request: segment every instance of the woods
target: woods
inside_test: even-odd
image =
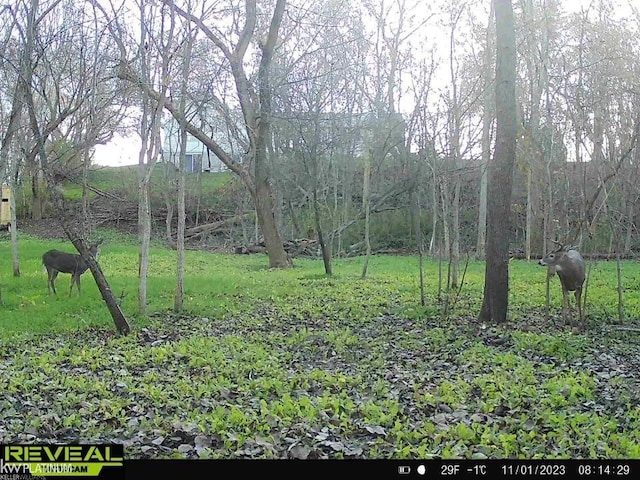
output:
[[[51,424],[52,439],[74,442],[86,420],[91,440],[110,437],[97,423],[112,422],[119,438],[141,456],[308,458],[385,457],[491,458],[587,455],[638,457],[637,351],[640,184],[640,9],[633,1],[485,0],[420,2],[416,0],[89,0],[16,0],[0,8],[0,184],[11,193],[7,234],[0,232],[0,314],[7,337],[7,355],[35,373],[48,361],[80,378],[58,421],[31,407],[24,421],[10,411],[9,440],[47,439],[42,426]],[[96,164],[96,150],[111,147],[116,134],[136,139],[135,164],[117,167]],[[42,360],[14,348],[22,335],[61,335],[59,354],[52,339]],[[73,275],[78,289],[84,271],[81,296],[55,295],[55,272]],[[12,363],[10,387],[20,401],[33,403]],[[579,321],[576,326],[555,320],[569,317],[568,292],[574,292]],[[47,250],[69,261],[53,265],[40,265]],[[585,434],[582,423],[597,427],[597,441]],[[83,388],[98,383],[104,402]],[[141,406],[138,412],[123,403],[129,393]],[[109,379],[95,377],[96,365],[109,371]],[[552,260],[569,251],[573,263]],[[198,428],[186,425],[189,414],[198,419]],[[167,411],[150,413],[160,403]]]
[[[143,139],[140,154],[141,189],[163,152],[163,126],[173,116],[184,137],[192,136],[238,178],[248,194],[243,212],[220,211],[225,216],[251,213],[259,229],[254,242],[265,241],[271,268],[290,265],[281,243],[313,234],[320,242],[328,273],[331,257],[362,241],[374,250],[408,246],[416,236],[411,215],[414,192],[423,218],[420,224],[428,253],[444,256],[451,264],[451,286],[457,287],[459,258],[468,252],[484,259],[487,162],[496,146],[495,33],[489,3],[443,3],[422,10],[410,2],[327,3],[318,8],[277,1],[265,11],[252,2],[226,10],[228,30],[210,24],[220,14],[214,4],[163,2],[159,5],[93,1],[81,8],[88,21],[78,31],[69,21],[63,33],[45,28],[66,5],[62,0],[50,2],[21,2],[5,11],[5,84],[32,71],[40,83],[55,85],[64,78],[41,60],[29,67],[24,55],[36,44],[66,45],[80,35],[85,44],[90,34],[101,51],[92,62],[76,62],[68,55],[67,67],[79,82],[74,93],[45,89],[34,109],[56,108],[57,116],[42,133],[47,155],[60,157],[44,169],[36,149],[24,150],[11,143],[24,110],[20,106],[26,87],[2,89],[6,104],[12,107],[3,132],[3,171],[19,185],[30,183],[33,199],[29,213],[34,219],[42,216],[45,172],[56,180],[83,172],[76,167],[89,164],[93,145],[107,142],[113,125]],[[637,46],[628,40],[638,28],[637,8],[625,6],[630,15],[607,16],[609,2],[568,7],[560,2],[521,1],[513,3],[516,38],[516,116],[508,121],[517,127],[510,223],[506,238],[510,249],[524,249],[527,258],[546,254],[548,239],[578,239],[586,253],[630,253],[635,247],[637,186],[628,180],[636,173],[638,118]],[[102,130],[81,132],[79,118],[95,119],[99,115],[111,123],[91,121]],[[122,120],[125,107],[128,115],[140,116],[139,128]],[[430,28],[446,33],[447,42],[434,42]],[[182,196],[177,190],[168,199],[176,213]],[[246,225],[233,235],[247,245]],[[29,11],[37,22],[29,36]],[[148,210],[142,188],[140,214]],[[144,312],[144,293],[142,289],[140,310]],[[94,84],[106,91],[97,96]]]

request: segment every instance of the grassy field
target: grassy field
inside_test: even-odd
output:
[[[481,300],[484,265],[470,261],[459,293],[452,294],[449,315],[442,319],[437,295],[438,263],[426,261],[427,307],[420,307],[416,257],[373,256],[367,280],[360,280],[362,258],[335,260],[333,279],[324,277],[321,260],[296,260],[293,270],[268,270],[266,257],[187,252],[185,313],[172,315],[176,252],[160,248],[152,249],[149,285],[149,317],[137,317],[137,249],[133,243],[113,239],[104,245],[99,261],[134,330],[126,337],[118,337],[89,272],[82,277],[83,295],[67,296],[69,275],[58,276],[58,296],[48,295],[40,256],[49,248],[72,250],[71,245],[24,237],[20,241],[21,277],[12,278],[10,247],[6,237],[0,237],[0,282],[4,303],[0,308],[0,352],[2,356],[0,442],[70,441],[114,441],[124,443],[130,458],[186,457],[191,458],[596,458],[640,458],[640,336],[638,332],[640,267],[634,262],[623,262],[625,331],[613,323],[617,312],[615,263],[590,262],[586,309],[589,327],[585,333],[574,333],[556,318],[561,300],[558,278],[552,279],[552,318],[544,320],[545,270],[533,262],[511,261],[510,322],[506,325],[482,325],[475,321]]]
[[[104,191],[129,193],[134,201],[138,190],[138,171],[137,166],[124,166],[122,167],[100,167],[92,169],[88,176],[88,182],[91,186]],[[234,179],[233,175],[227,172],[199,175],[186,175],[186,188],[187,192],[197,191],[205,198]],[[168,182],[165,164],[159,163],[154,167],[151,179],[151,185],[154,191],[160,191],[165,188]],[[68,183],[65,186],[65,197],[69,199],[82,199],[82,184]],[[89,191],[89,196],[93,198],[95,194]],[[171,171],[171,175],[175,177],[175,172]]]

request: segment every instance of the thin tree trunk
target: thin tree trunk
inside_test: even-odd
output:
[[[143,112],[140,132],[142,144],[139,156],[139,199],[138,220],[140,245],[139,268],[138,310],[140,314],[146,314],[147,298],[147,282],[149,262],[149,254],[151,234],[151,211],[149,187],[153,170],[161,147],[160,132],[162,115],[166,100],[169,54],[162,55],[159,75],[160,79],[156,78],[150,66],[152,60],[147,53],[147,42],[146,38],[147,30],[145,14],[145,3],[140,3],[140,31],[141,39],[139,51],[142,69],[142,77],[148,84],[153,85],[154,81],[158,81],[162,87],[159,97],[155,98],[147,92],[143,92]],[[164,46],[166,51],[172,50],[173,32],[175,24],[175,13],[172,8],[170,22],[167,30],[160,33],[166,35],[168,44]],[[156,7],[149,5],[150,10]]]
[[[6,131],[0,149],[0,172],[7,172],[9,177],[9,183],[11,190],[10,201],[9,199],[11,239],[13,277],[20,277],[20,269],[18,239],[17,224],[17,216],[15,199],[17,190],[19,163],[17,156],[14,155],[9,170],[9,154],[13,140],[22,120],[23,105],[24,99],[24,90],[22,82],[17,82],[15,87],[11,110],[9,117]]]
[[[188,132],[186,130],[184,120],[180,124],[180,150],[178,174],[178,219],[176,241],[176,250],[177,254],[176,265],[176,289],[174,297],[174,311],[178,312],[182,311],[184,298],[185,241],[185,221],[186,217],[185,206],[185,164]],[[181,98],[180,99],[181,118],[184,119],[186,115],[186,107],[187,85],[190,67],[191,55],[193,40],[193,34],[189,31],[189,36],[183,53]]]
[[[421,211],[418,192],[415,188],[411,193],[412,206],[411,210],[413,218],[413,224],[414,228],[416,245],[419,258],[419,273],[420,295],[420,303],[422,307],[426,306],[424,276],[424,250],[422,229],[421,222]]]
[[[530,164],[527,170],[527,196],[525,238],[525,257],[528,262],[531,258],[531,244],[532,230],[533,214],[532,191],[532,167]]]
[[[183,307],[184,295],[185,243],[185,221],[186,217],[185,206],[185,167],[186,145],[187,132],[181,129],[181,141],[178,180],[178,193],[177,218],[178,216],[176,239],[176,289],[174,297],[174,312],[181,312]]]
[[[482,172],[480,184],[479,204],[478,227],[478,233],[476,249],[476,259],[484,259],[485,255],[486,235],[487,198],[487,193],[488,171],[487,164],[484,160],[484,149],[483,154]]]
[[[624,251],[625,255],[629,255],[631,251],[631,245],[633,236],[634,226],[634,209],[636,204],[637,198],[636,201],[631,201],[627,200],[626,228],[626,232],[624,246]],[[636,148],[636,151],[640,151],[640,148]]]
[[[460,254],[460,223],[459,219],[460,211],[460,199],[461,181],[459,175],[457,175],[454,191],[452,219],[452,224],[453,236],[451,258],[451,286],[455,289],[458,285],[459,264]]]
[[[623,288],[621,267],[620,254],[619,249],[616,249],[616,264],[617,280],[618,310],[618,322],[622,324],[624,321],[624,313],[623,292]]]
[[[546,163],[547,191],[547,196],[544,226],[544,234],[542,256],[546,256],[547,252],[547,239],[555,239],[555,216],[553,186],[554,176],[552,173],[551,166],[553,155],[553,148]],[[552,141],[552,147],[553,145],[553,139]]]
[[[10,225],[11,231],[10,231],[12,254],[13,277],[20,277],[21,274],[20,269],[18,238],[17,217],[15,196],[16,198],[17,185],[16,181],[18,176],[18,161],[14,157],[12,164],[11,181],[10,179],[11,194],[9,203],[10,207],[11,224]]]
[[[38,163],[34,158],[32,166],[32,175],[31,179],[32,195],[32,201],[31,218],[36,221],[42,220],[45,206],[45,203],[40,172],[41,168]]]
[[[490,66],[494,51],[493,46],[495,33],[494,31],[493,12],[494,6],[493,1],[490,4],[490,11],[486,37],[486,49],[483,56],[483,67],[484,79],[482,128],[481,147],[481,170],[482,172],[480,186],[478,226],[478,232],[476,248],[476,259],[485,259],[486,232],[488,165],[490,159],[491,137],[491,127],[494,117],[494,112],[492,106],[492,91],[489,86],[493,83],[493,76],[490,70]]]
[[[148,186],[147,167],[145,163],[145,158],[152,149],[154,140],[150,136],[150,125],[153,121],[149,119],[150,113],[150,100],[148,96],[144,96],[142,102],[142,113],[140,123],[141,146],[138,157],[138,226],[139,248],[138,275],[138,311],[139,315],[145,315],[147,302],[147,283],[149,260],[150,234],[150,211]],[[151,83],[147,53],[146,49],[140,48],[142,75],[146,82]],[[145,10],[141,3],[140,10],[140,24],[141,44],[146,43]]]
[[[443,241],[444,245],[440,255],[444,255],[449,264],[451,261],[451,245],[450,236],[449,213],[450,201],[448,189],[448,183],[444,177],[440,186],[440,191],[441,197],[440,202],[442,209]],[[447,284],[449,284],[450,278],[447,278]]]
[[[371,255],[370,232],[370,185],[371,163],[371,158],[372,154],[370,151],[369,154],[365,156],[363,179],[363,209],[365,213],[365,227],[364,242],[366,251],[365,254],[365,258],[361,278],[365,280],[367,273],[369,260]]]
[[[328,276],[332,276],[331,248],[325,241],[322,228],[320,211],[319,204],[317,197],[317,192],[314,187],[313,196],[314,216],[318,238],[321,249],[325,272]]]
[[[544,157],[540,136],[540,106],[543,90],[548,88],[544,64],[547,60],[546,55],[548,51],[543,32],[543,45],[539,47],[535,35],[526,35],[527,54],[526,63],[530,88],[530,107],[529,126],[531,138],[530,150],[528,154],[527,177],[527,194],[525,240],[525,255],[528,261],[531,257],[533,227],[533,203],[535,199],[533,187],[533,177],[535,165],[542,164]],[[532,1],[526,0],[523,6],[525,19],[530,24],[534,24],[535,13]]]
[[[140,156],[141,160],[139,166],[140,171],[138,212],[138,227],[140,247],[139,248],[139,269],[138,298],[138,313],[143,316],[146,312],[147,296],[147,282],[149,262],[150,234],[151,225],[148,184],[145,180],[145,176],[146,167],[144,162],[145,152],[141,149]],[[147,142],[143,142],[143,148],[146,143]]]
[[[438,218],[439,214],[438,195],[438,185],[435,167],[432,167],[432,180],[431,199],[432,209],[431,213],[432,217],[432,221],[431,236],[429,244],[429,255],[433,256],[436,249],[437,231]]]
[[[178,230],[176,233],[176,292],[174,297],[173,308],[173,312],[181,312],[184,299],[184,264],[185,260],[184,239],[186,214],[185,207],[185,165],[187,149],[187,139],[188,133],[186,128],[187,102],[187,87],[189,80],[189,74],[191,62],[191,54],[193,46],[194,33],[189,30],[187,40],[182,53],[182,80],[180,100],[180,117],[182,120],[180,123],[180,161],[178,167]],[[197,175],[201,175],[202,165]]]
[[[451,90],[451,108],[449,126],[450,144],[449,159],[452,165],[451,170],[454,176],[454,187],[453,198],[451,204],[451,231],[452,239],[449,252],[450,275],[451,287],[456,288],[458,284],[459,256],[460,256],[460,231],[459,218],[461,181],[459,169],[460,145],[460,108],[458,96],[458,89],[456,69],[454,61],[455,47],[455,31],[459,17],[458,15],[451,25],[449,53],[449,67]]]
[[[82,188],[82,218],[84,222],[82,230],[85,232],[90,232],[91,230],[92,224],[90,216],[89,200],[88,177],[91,160],[88,149],[83,154],[83,165]]]
[[[173,248],[175,244],[172,233],[173,206],[173,204],[170,199],[168,195],[165,198],[165,203],[167,211],[165,222],[166,228],[166,235],[167,243]]]

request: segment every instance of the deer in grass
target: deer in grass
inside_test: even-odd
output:
[[[562,313],[565,324],[567,323],[567,316],[571,316],[569,301],[569,291],[574,292],[575,299],[581,327],[584,327],[584,321],[581,302],[582,288],[585,278],[585,264],[583,259],[576,247],[569,246],[553,241],[556,244],[557,248],[549,253],[539,261],[540,265],[548,267],[548,276],[550,277],[557,273],[561,283],[563,298],[563,306]],[[571,318],[569,323],[573,326]]]
[[[48,285],[49,293],[57,294],[54,283],[58,273],[67,273],[71,274],[71,281],[69,291],[69,296],[71,296],[73,285],[76,284],[79,296],[81,294],[80,277],[88,268],[86,261],[78,254],[73,254],[54,249],[52,249],[43,254],[42,261],[48,275]],[[102,240],[99,240],[89,246],[89,252],[96,260],[98,257]]]

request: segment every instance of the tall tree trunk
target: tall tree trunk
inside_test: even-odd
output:
[[[432,176],[431,200],[432,208],[431,213],[432,219],[431,232],[431,236],[429,244],[429,255],[433,256],[437,248],[437,228],[439,212],[438,197],[438,184],[435,166],[431,166]]]
[[[271,182],[268,162],[267,145],[270,135],[272,89],[270,80],[273,55],[286,2],[282,0],[278,0],[274,12],[266,41],[261,45],[262,55],[258,71],[258,86],[259,106],[257,132],[255,140],[254,172],[255,178],[255,192],[256,212],[264,237],[271,268],[285,268],[291,266],[291,261],[285,250],[276,217],[276,209],[275,201],[277,197],[274,191],[275,187]]]
[[[331,249],[331,245],[326,242],[322,226],[320,207],[318,196],[318,188],[319,180],[317,146],[315,143],[311,148],[309,154],[309,159],[311,163],[311,169],[307,168],[307,172],[311,175],[312,185],[312,199],[314,219],[316,231],[321,250],[325,271],[328,276],[332,276]]]
[[[476,248],[476,258],[480,260],[485,258],[486,233],[487,203],[488,166],[488,165],[484,160],[484,145],[483,147],[483,161],[481,166],[482,170],[480,185],[479,204],[478,227],[478,232]],[[487,153],[487,163],[488,161],[489,151]]]
[[[551,166],[553,158],[553,137],[551,151],[545,165],[547,185],[544,220],[544,236],[542,244],[542,256],[546,256],[547,252],[547,239],[555,239],[555,220],[554,197],[554,175]]]
[[[460,15],[465,7],[461,6],[458,14],[451,24],[449,61],[450,77],[452,93],[452,100],[449,125],[449,134],[450,148],[449,155],[454,177],[454,187],[453,200],[451,204],[451,233],[453,237],[450,250],[450,258],[451,286],[455,289],[458,285],[458,277],[460,250],[460,235],[459,214],[460,204],[461,176],[459,168],[460,150],[460,108],[458,94],[457,74],[455,66],[455,31]]]
[[[83,156],[83,164],[82,187],[82,218],[84,223],[82,230],[86,232],[90,232],[92,227],[89,193],[88,182],[88,178],[91,161],[90,152],[86,150]]]
[[[164,200],[165,198],[165,205],[167,209],[165,220],[165,232],[166,238],[168,245],[173,247],[175,244],[172,233],[172,228],[173,210],[174,206],[168,194],[167,196],[165,191]]]
[[[183,307],[184,295],[185,246],[185,221],[186,217],[185,206],[185,165],[188,133],[186,130],[184,120],[180,124],[180,150],[178,174],[178,210],[177,214],[178,218],[176,240],[176,289],[174,297],[174,312],[181,312]],[[182,59],[182,79],[180,105],[182,120],[186,117],[186,108],[187,86],[189,74],[193,41],[193,33],[189,32]],[[202,173],[198,171],[198,176]]]
[[[138,310],[140,314],[145,314],[147,305],[147,282],[149,263],[149,254],[151,235],[151,205],[149,189],[152,174],[161,146],[160,133],[161,119],[166,99],[169,54],[163,54],[160,67],[160,79],[156,78],[155,71],[152,67],[152,51],[147,49],[147,42],[146,7],[151,11],[155,6],[140,3],[140,30],[141,40],[138,53],[140,57],[142,69],[141,75],[145,82],[152,86],[156,81],[162,86],[160,94],[155,98],[147,92],[143,92],[143,108],[140,128],[141,144],[139,155],[139,189],[138,222],[140,247],[139,264]],[[166,52],[172,50],[173,34],[175,23],[175,12],[172,11],[168,30],[161,32],[167,36]]]
[[[17,215],[16,206],[16,198],[19,163],[17,158],[13,158],[11,172],[11,176],[9,184],[11,188],[11,194],[9,203],[10,207],[11,224],[10,226],[11,230],[10,234],[11,238],[13,277],[20,277],[20,267],[18,241]]]
[[[459,260],[460,258],[460,223],[459,219],[460,213],[460,200],[461,180],[458,173],[457,175],[454,190],[454,194],[452,210],[452,232],[453,236],[451,256],[451,285],[454,289],[458,287]]]
[[[178,177],[177,227],[176,238],[176,288],[174,298],[174,312],[181,312],[183,307],[184,295],[185,245],[185,221],[186,217],[185,206],[185,165],[187,132],[181,128],[181,141],[179,162]]]
[[[364,241],[366,252],[361,278],[365,280],[368,270],[368,265],[371,254],[370,233],[370,188],[371,160],[372,154],[370,151],[365,157],[364,171],[363,176],[363,209],[365,213],[365,226]]]
[[[493,82],[493,76],[490,69],[494,51],[493,47],[495,34],[494,29],[494,5],[492,0],[490,7],[490,12],[486,37],[486,49],[483,56],[483,71],[484,77],[482,129],[481,144],[481,176],[479,201],[478,230],[476,249],[476,259],[485,259],[487,204],[488,165],[490,159],[491,137],[491,127],[494,117],[494,109],[492,105],[493,95],[490,87]]]
[[[497,120],[496,147],[493,160],[490,164],[488,189],[487,230],[488,236],[483,303],[479,315],[481,321],[505,322],[507,318],[508,306],[509,278],[508,264],[509,258],[509,239],[512,229],[510,209],[511,201],[513,170],[515,158],[517,127],[515,90],[516,64],[515,30],[511,0],[494,0],[496,24],[496,49],[497,53],[496,80],[496,116]]]
[[[9,167],[9,155],[14,137],[20,126],[22,118],[24,98],[24,91],[23,82],[17,82],[15,87],[13,100],[5,134],[0,147],[0,172],[5,173],[10,178],[9,183],[11,190],[11,195],[9,200],[11,236],[13,277],[20,277],[20,267],[18,241],[16,204],[15,201],[17,189],[19,166],[19,161],[16,155],[14,155]]]
[[[146,142],[143,142],[143,149],[140,153],[139,175],[140,175],[138,187],[138,225],[139,243],[138,288],[138,313],[143,316],[146,312],[147,298],[147,282],[149,262],[150,235],[151,227],[151,220],[148,184],[145,180],[147,167],[144,162]]]
[[[449,220],[450,214],[450,197],[447,177],[447,173],[445,172],[440,185],[440,191],[441,197],[440,202],[442,209],[443,240],[444,243],[441,255],[444,255],[450,266],[451,258],[451,251],[450,228]],[[447,285],[450,285],[450,276],[447,279]]]
[[[32,201],[31,216],[32,220],[39,221],[43,218],[45,207],[45,196],[43,190],[44,190],[41,170],[42,168],[38,161],[34,157],[31,167],[31,181]]]
[[[531,258],[531,244],[533,229],[532,225],[533,221],[533,203],[532,180],[533,173],[532,172],[532,165],[529,165],[527,169],[527,196],[526,215],[525,238],[525,257],[528,262]]]
[[[421,212],[418,192],[416,187],[411,193],[412,206],[411,210],[413,218],[413,224],[415,235],[416,246],[418,251],[419,261],[419,273],[420,295],[420,303],[422,307],[426,306],[424,275],[424,253],[423,236],[421,222]]]
[[[624,255],[630,255],[634,228],[635,228],[634,219],[634,213],[637,200],[637,197],[634,193],[635,200],[630,202],[627,198],[626,230],[624,246]],[[636,148],[636,150],[640,150],[640,149]]]
[[[331,250],[331,246],[325,240],[321,223],[320,209],[316,190],[314,187],[313,196],[313,200],[314,216],[319,245],[320,244],[325,272],[328,276],[332,276]]]

